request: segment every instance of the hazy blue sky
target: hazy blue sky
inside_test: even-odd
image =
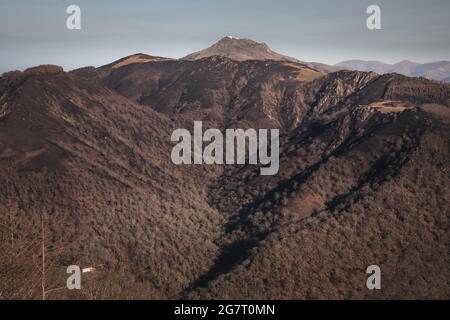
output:
[[[380,60],[391,63],[406,59],[422,62],[437,60],[450,60],[450,0],[315,0],[311,1],[293,0],[221,0],[167,0],[163,1],[141,0],[116,1],[110,0],[0,0],[0,72],[46,63],[62,65],[66,69],[89,65],[101,65],[127,55],[139,52],[177,58],[206,47],[226,35],[249,38],[267,43],[273,50],[306,61],[315,61],[333,64],[340,61],[354,58]],[[366,27],[366,8],[371,4],[379,4],[382,12],[382,30],[369,31]],[[67,16],[66,9],[69,4],[78,4],[82,11],[82,30],[67,30],[65,24]]]

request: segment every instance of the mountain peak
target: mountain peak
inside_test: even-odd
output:
[[[45,65],[41,65],[34,67],[27,68],[24,72],[29,74],[48,73],[64,73],[64,71],[62,67],[57,65],[47,64],[43,64]]]
[[[239,40],[239,39],[238,37],[230,36],[232,35],[228,35],[224,37],[219,41],[226,40]]]
[[[420,64],[409,60],[403,60],[393,65],[402,65],[415,66]]]
[[[215,43],[214,45],[216,45],[220,43],[229,43],[227,44],[234,43],[239,43],[246,44],[261,45],[265,43],[260,43],[251,39],[245,38],[241,38],[229,35],[228,35],[226,36],[225,36]]]
[[[249,39],[236,37],[228,35],[224,37],[206,49],[193,53],[181,59],[184,60],[196,60],[216,55],[219,56],[223,56],[237,61],[254,60],[266,60],[289,61],[298,62],[298,60],[294,58],[282,55],[271,50],[267,44],[262,42],[262,43]]]

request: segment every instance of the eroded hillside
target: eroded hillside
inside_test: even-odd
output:
[[[300,298],[446,298],[450,297],[449,180],[450,86],[422,79],[413,79],[398,75],[345,71],[325,74],[300,63],[283,61],[238,61],[216,56],[185,62],[136,54],[100,68],[86,68],[68,72],[52,65],[4,74],[0,79],[0,235],[2,239],[0,250],[0,298],[40,298],[42,277],[39,270],[43,243],[47,251],[46,281],[49,288],[65,284],[65,268],[72,263],[96,267],[96,272],[87,278],[87,286],[78,292],[51,291],[49,298]],[[191,128],[193,120],[204,120],[204,127],[233,128],[281,128],[280,171],[276,176],[260,176],[258,166],[173,165],[170,159],[172,130],[182,127]],[[379,264],[383,271],[383,290],[376,293],[365,289],[365,268],[371,264]]]

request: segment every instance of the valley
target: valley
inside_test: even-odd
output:
[[[88,67],[66,72],[57,66],[48,65],[3,74],[0,78],[0,297],[8,299],[40,299],[43,276],[50,289],[65,283],[65,267],[74,264],[93,267],[96,271],[85,278],[81,290],[49,292],[49,299],[359,299],[450,298],[449,178],[450,84],[395,74],[344,70],[334,71],[319,70],[298,61],[271,58],[261,54],[260,46],[248,41],[224,45],[235,39],[224,39],[220,47],[231,52],[219,55],[197,54],[180,60],[137,54],[98,68]],[[181,127],[194,137],[194,121],[202,121],[202,130],[217,129],[225,136],[226,129],[279,130],[279,170],[273,175],[260,174],[264,163],[175,165],[170,157],[176,142],[170,140],[173,132]],[[383,290],[366,290],[366,267],[379,264],[383,273]],[[39,271],[43,246],[47,250],[45,275]]]

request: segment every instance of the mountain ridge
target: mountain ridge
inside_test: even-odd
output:
[[[231,36],[226,36],[219,40],[208,48],[192,53],[180,59],[183,60],[195,60],[212,56],[224,56],[238,61],[253,60],[264,60],[287,61],[304,64],[321,72],[330,72],[340,70],[339,67],[327,65],[322,63],[312,62],[307,62],[272,51],[266,43],[262,42],[261,43],[247,38],[238,38]]]
[[[205,49],[195,52],[181,58],[181,60],[195,60],[216,55],[219,56],[223,56],[231,59],[240,61],[249,60],[269,60],[299,62],[301,62],[294,58],[279,54],[271,50],[267,44],[262,42],[257,42],[253,40],[245,38],[238,38],[230,36],[225,36],[209,47]]]
[[[48,250],[46,280],[50,287],[65,286],[67,265],[95,266],[97,272],[83,278],[82,290],[50,292],[47,298],[112,299],[214,298],[299,299],[449,298],[448,286],[450,257],[448,224],[449,180],[450,85],[401,75],[345,70],[329,73],[320,72],[301,63],[270,60],[236,60],[216,55],[191,61],[158,58],[138,53],[98,68],[88,67],[66,72],[55,66],[45,66],[4,74],[0,80],[0,293],[7,298],[41,298],[41,273],[36,271],[36,261],[41,261],[41,246]],[[174,165],[171,160],[171,132],[178,127],[192,130],[193,120],[203,120],[203,128],[280,128],[280,172],[274,176],[260,176],[258,165]],[[366,290],[366,267],[373,263],[382,265],[385,288],[377,292]]]
[[[447,82],[450,77],[450,61],[443,60],[425,63],[419,63],[407,60],[404,60],[397,63],[391,64],[384,63],[379,61],[375,61],[354,59],[355,60],[348,60],[335,64],[335,66],[347,68],[360,71],[373,71],[381,74],[388,73],[398,73],[412,77],[424,77],[432,80],[443,81]]]

